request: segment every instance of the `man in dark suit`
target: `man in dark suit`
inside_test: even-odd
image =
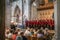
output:
[[[17,25],[15,23],[11,23],[11,25],[10,25],[12,30],[14,30],[15,32]]]

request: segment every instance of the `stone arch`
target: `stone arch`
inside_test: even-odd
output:
[[[14,12],[14,16],[18,16],[16,15],[21,13],[20,12],[20,9],[18,5],[16,5]],[[17,12],[18,12],[19,13],[17,13]]]
[[[20,13],[20,9],[18,5],[16,5],[14,12],[14,16],[16,19],[17,24],[19,21]]]

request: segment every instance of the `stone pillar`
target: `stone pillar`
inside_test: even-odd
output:
[[[56,0],[54,3],[54,12],[55,24],[55,35],[56,33],[55,37],[56,39],[54,40],[60,40],[60,0]]]
[[[5,33],[5,0],[0,0],[0,40],[5,40],[5,35],[4,37]]]
[[[22,15],[25,15],[28,21],[29,19],[30,21],[30,1],[32,0],[25,0],[24,5],[24,14]]]
[[[33,4],[32,3],[31,10],[31,20],[36,20],[37,18],[37,7]]]
[[[31,19],[30,16],[31,18],[30,8],[31,10],[30,3],[31,0],[28,0],[28,14],[29,20]]]
[[[5,13],[6,11],[5,18],[5,25],[6,27],[10,27],[11,17],[11,5],[9,0],[6,0],[6,6]]]
[[[37,17],[37,10],[35,6],[33,6],[32,11],[32,17],[31,17],[34,21]]]
[[[33,15],[35,15],[34,12],[35,7],[34,7],[32,3],[31,10],[31,21],[32,19],[33,21],[35,16]]]

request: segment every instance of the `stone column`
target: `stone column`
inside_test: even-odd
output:
[[[36,6],[34,6],[33,13],[33,19],[36,20],[37,16],[37,10]]]
[[[6,6],[5,13],[6,11],[5,20],[5,25],[6,27],[10,27],[11,17],[11,5],[9,0],[6,0]]]
[[[0,0],[0,40],[5,40],[5,35],[4,37],[5,33],[5,0]]]
[[[36,20],[37,18],[37,7],[33,4],[32,3],[31,10],[31,20]]]
[[[32,3],[31,10],[31,20],[32,20],[36,19],[34,18],[35,16],[34,17],[35,14],[35,10],[34,12],[35,8]]]
[[[32,19],[31,18],[31,5],[30,4],[31,0],[27,0],[28,5],[27,3],[28,9],[28,20]]]
[[[55,37],[56,39],[54,40],[60,40],[60,0],[56,0],[54,3],[54,12],[55,24],[55,35],[56,33]]]
[[[28,21],[29,19],[30,21],[30,1],[32,0],[25,0],[24,5],[24,14],[22,15],[25,15]]]

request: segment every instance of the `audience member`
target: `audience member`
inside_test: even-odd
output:
[[[16,40],[23,40],[22,36],[20,35],[22,34],[18,35],[17,34]]]
[[[37,35],[38,38],[42,38],[44,35],[42,30],[40,30]]]
[[[24,34],[26,36],[31,36],[31,33],[29,28],[27,28]]]
[[[17,32],[14,32],[12,36],[12,40],[16,40],[17,34]]]
[[[24,36],[24,32],[21,32],[20,35],[21,35],[23,40],[27,40],[28,39]]]

